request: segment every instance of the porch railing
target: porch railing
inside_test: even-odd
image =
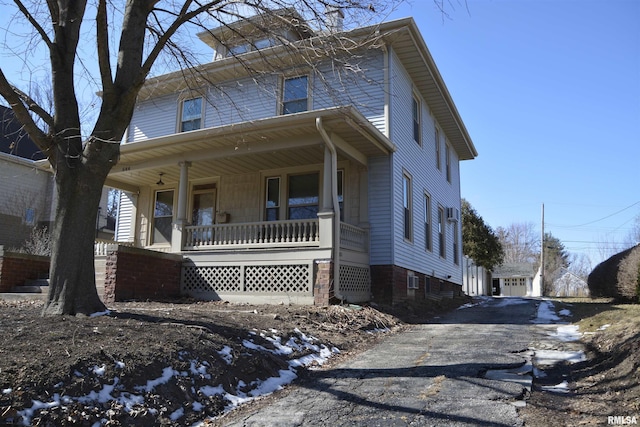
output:
[[[363,252],[368,252],[368,234],[366,230],[346,223],[340,222],[340,244],[342,248],[351,249]]]
[[[118,246],[134,246],[133,242],[117,242],[109,240],[96,239],[94,243],[94,256],[106,256],[111,252],[116,251]]]
[[[319,224],[317,219],[303,219],[305,220],[272,221],[251,223],[221,224],[202,226],[185,226],[186,237],[185,250],[193,249],[231,246],[236,247],[246,247],[297,246],[319,246]]]

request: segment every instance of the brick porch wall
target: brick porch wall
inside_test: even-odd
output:
[[[316,260],[314,264],[315,269],[314,276],[314,306],[328,306],[334,294],[333,284],[334,268],[334,263],[330,260]]]
[[[181,255],[171,254],[130,247],[118,246],[118,249],[107,256],[106,265],[104,296],[104,303],[129,300],[163,300],[180,297],[181,268],[183,259]]]
[[[410,270],[394,265],[371,265],[372,289],[374,301],[378,303],[395,305],[407,301],[416,301],[425,300],[426,293],[439,294],[445,292],[452,292],[454,297],[462,295],[462,286],[439,278],[413,271],[414,275],[419,277],[419,289],[408,289],[407,284],[407,276]],[[426,284],[425,278],[429,278],[429,289],[425,289]]]
[[[2,245],[0,248],[0,292],[8,292],[15,286],[19,286],[24,285],[27,280],[32,280],[47,276],[49,271],[50,262],[49,257],[41,256],[5,251]]]

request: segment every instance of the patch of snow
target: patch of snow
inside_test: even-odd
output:
[[[556,315],[553,303],[547,300],[542,300],[539,305],[536,317],[532,322],[537,324],[544,323],[552,323],[561,319]]]
[[[11,388],[5,388],[7,389],[3,389],[2,392],[4,394],[8,394],[12,392],[14,390]]]
[[[163,371],[162,375],[158,378],[152,380],[148,380],[146,386],[137,386],[136,389],[142,391],[151,392],[156,386],[167,383],[174,375],[180,374],[171,367],[165,367]]]
[[[558,312],[561,316],[567,317],[572,315],[571,311],[567,309],[563,309]]]
[[[106,367],[104,364],[100,367],[97,366],[97,365],[93,367],[92,372],[94,374],[99,376],[103,376],[105,372],[106,368]]]
[[[124,369],[125,367],[125,366],[124,362],[120,361],[116,361],[115,364],[116,368],[120,369]]]
[[[228,365],[230,365],[231,364],[233,360],[232,351],[231,347],[227,346],[226,345],[223,349],[217,352]]]
[[[96,317],[108,315],[112,312],[109,310],[105,310],[107,311],[97,312],[93,313],[88,316],[90,317]]]
[[[535,355],[536,364],[541,365],[553,365],[565,361],[572,364],[586,360],[586,354],[582,351],[572,351],[550,350],[536,350]]]
[[[199,378],[211,379],[211,375],[207,373],[207,370],[208,362],[204,361],[205,362],[199,362],[196,360],[191,360],[190,363],[190,370],[191,374],[195,375],[201,377]]]
[[[183,416],[184,416],[184,409],[185,408],[181,407],[179,408],[169,415],[169,417],[172,421],[176,421]]]
[[[601,326],[596,330],[600,331],[603,331],[607,329],[612,325],[609,324],[605,324]]]
[[[576,341],[579,340],[582,335],[579,331],[579,325],[562,325],[557,327],[557,332],[550,334],[550,335],[564,342]]]
[[[541,390],[545,391],[560,393],[568,393],[569,391],[569,386],[568,382],[565,380],[560,383],[556,385],[548,386],[541,386]]]

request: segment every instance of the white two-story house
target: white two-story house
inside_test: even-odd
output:
[[[293,10],[283,10],[271,21],[256,17],[201,33],[198,37],[213,49],[213,60],[191,73],[181,71],[148,79],[141,92],[131,124],[121,147],[121,157],[106,183],[123,191],[115,239],[145,248],[184,255],[181,292],[198,298],[327,304],[334,299],[352,302],[376,301],[390,304],[425,297],[428,292],[458,291],[462,283],[459,162],[478,155],[442,78],[413,19],[401,19],[376,26],[343,31],[338,27],[323,31],[311,29]],[[353,46],[335,44],[350,40]],[[358,47],[357,40],[371,40]]]

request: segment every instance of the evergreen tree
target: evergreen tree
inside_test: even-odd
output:
[[[463,254],[474,260],[476,264],[483,267],[488,270],[492,270],[496,266],[503,262],[504,254],[502,245],[491,227],[487,225],[468,201],[462,198],[462,226]]]

